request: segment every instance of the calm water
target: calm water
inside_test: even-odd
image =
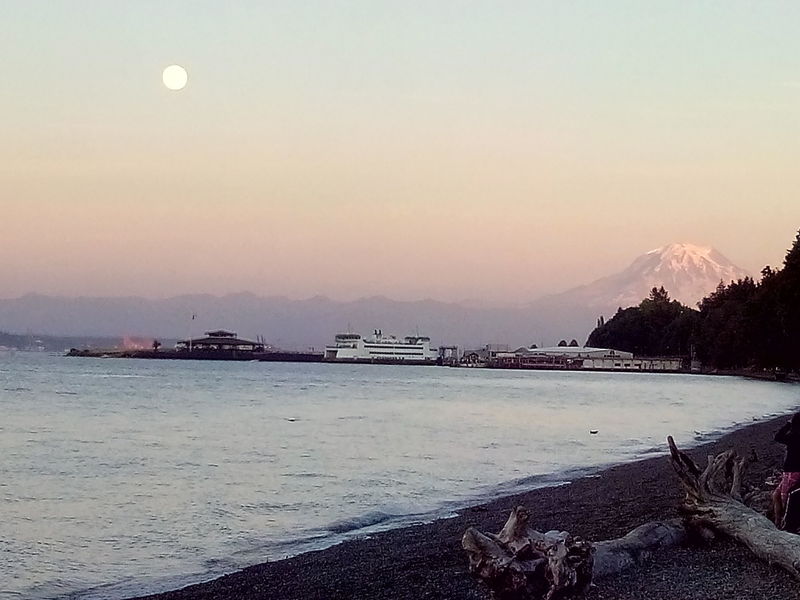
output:
[[[680,444],[697,443],[737,424],[793,409],[798,403],[797,389],[786,385],[701,376],[527,372],[389,366],[78,359],[17,353],[0,359],[0,598],[51,598],[74,594],[81,598],[117,598],[173,587],[248,565],[330,544],[350,535],[445,515],[459,506],[499,493],[566,480],[578,470],[631,459],[663,449],[665,436],[672,433]]]

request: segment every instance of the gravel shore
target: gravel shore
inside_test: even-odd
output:
[[[284,560],[257,565],[213,581],[162,594],[146,597],[152,600],[225,600],[229,599],[298,600],[322,599],[419,600],[423,599],[488,600],[488,592],[468,574],[466,557],[460,546],[460,537],[469,525],[491,533],[499,531],[513,506],[522,504],[531,509],[533,525],[541,531],[559,528],[595,541],[618,537],[646,521],[675,517],[682,495],[668,459],[662,456],[614,467],[564,486],[541,489],[500,499],[461,511],[457,517],[428,524],[393,530]],[[588,595],[589,600],[664,599],[705,600],[735,598],[800,598],[800,585],[781,570],[756,561],[746,549],[728,541],[718,541],[709,546],[672,548],[660,551],[644,566],[598,581]],[[758,483],[780,466],[782,448],[771,439],[786,417],[743,427],[714,442],[689,452],[699,464],[705,464],[705,456],[729,448],[757,460],[750,467],[745,482]]]

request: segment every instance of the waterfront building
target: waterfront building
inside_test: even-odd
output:
[[[633,353],[613,349],[578,346],[559,346],[543,348],[520,348],[515,351],[498,353],[489,360],[488,366],[496,368],[545,369],[646,371],[680,371],[683,367],[683,360],[678,357],[655,357],[651,358],[635,357]]]
[[[201,338],[188,339],[177,341],[176,348],[177,352],[220,353],[259,353],[264,352],[264,345],[261,343],[239,338],[236,333],[224,330],[205,331],[205,336]]]

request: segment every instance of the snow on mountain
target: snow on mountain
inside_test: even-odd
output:
[[[747,272],[734,264],[714,248],[687,243],[674,243],[650,251],[634,260],[632,264],[622,272],[599,279],[589,284],[563,293],[558,297],[568,297],[573,302],[595,307],[626,307],[636,305],[646,298],[653,287],[664,286],[672,298],[692,307],[716,288],[721,281],[725,283],[748,276]]]

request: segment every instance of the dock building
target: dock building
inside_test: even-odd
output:
[[[581,346],[555,346],[542,348],[520,348],[512,352],[498,352],[490,359],[487,366],[494,368],[577,370],[634,371],[680,371],[683,367],[683,359],[676,357],[635,357],[633,353],[619,350]]]
[[[239,338],[236,333],[224,330],[205,331],[205,336],[201,338],[188,339],[178,341],[176,345],[176,351],[181,352],[204,353],[225,353],[238,354],[247,353],[251,354],[264,352],[264,345],[261,343]]]

